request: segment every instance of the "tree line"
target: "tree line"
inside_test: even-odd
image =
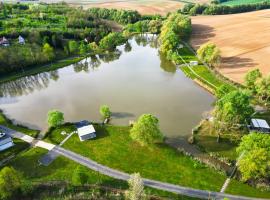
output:
[[[269,9],[270,7],[270,2],[260,2],[262,3],[246,4],[230,6],[218,4],[187,4],[180,10],[178,12],[190,15],[216,15],[233,14],[247,12],[265,9]]]

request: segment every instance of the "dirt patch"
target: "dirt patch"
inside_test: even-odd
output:
[[[222,63],[219,71],[225,76],[237,82],[242,83],[245,74],[252,69],[259,68],[265,76],[270,73],[270,60],[268,56],[270,55],[270,39],[269,35],[270,27],[270,10],[263,10],[254,12],[230,15],[208,16],[197,16],[192,18],[193,28],[193,32],[191,42],[193,47],[197,49],[202,44],[208,41],[214,42],[221,49],[222,55]]]

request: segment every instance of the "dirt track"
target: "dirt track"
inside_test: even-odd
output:
[[[192,18],[193,27],[193,31],[191,43],[196,49],[200,45],[208,41],[214,42],[221,49],[222,55],[222,63],[220,68],[220,72],[229,78],[237,82],[243,82],[244,75],[250,70],[255,68],[259,68],[265,76],[270,73],[270,10],[262,10],[264,11],[259,11],[247,13],[231,15],[213,16],[197,16]]]

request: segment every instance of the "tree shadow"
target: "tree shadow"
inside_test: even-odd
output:
[[[242,68],[253,67],[257,65],[259,63],[256,63],[252,60],[254,59],[248,58],[243,58],[235,56],[231,56],[233,57],[222,57],[222,58],[221,62],[225,65],[224,66],[220,68]]]
[[[111,116],[113,120],[114,118],[117,119],[126,118],[135,117],[135,115],[131,113],[125,112],[113,112]]]
[[[96,137],[90,140],[98,140],[102,138],[108,137],[109,135],[109,134],[106,128],[106,125],[95,125],[96,135]]]
[[[206,25],[198,24],[192,24],[192,37],[196,43],[194,43],[194,46],[198,46],[207,42],[213,37],[217,34],[214,33],[214,28],[210,26]]]

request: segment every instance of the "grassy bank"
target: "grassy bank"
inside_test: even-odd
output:
[[[7,127],[18,131],[26,134],[33,137],[37,137],[40,131],[38,130],[33,130],[21,125],[16,125],[9,119],[5,116],[1,110],[0,111],[0,125],[6,126]]]
[[[220,87],[222,85],[227,85],[230,90],[235,90],[236,88],[234,85],[227,81],[223,79],[216,74],[207,67],[200,63],[200,62],[193,52],[186,47],[180,48],[178,54],[183,58],[179,60],[180,64],[189,64],[190,61],[198,61],[200,64],[197,66],[190,66],[184,65],[179,68],[189,77],[208,90],[212,93],[215,93],[216,89]]]
[[[85,56],[79,56],[79,57],[63,59],[63,60],[56,61],[50,64],[42,65],[40,65],[33,67],[28,68],[23,71],[18,72],[9,74],[5,76],[1,76],[0,79],[0,83],[2,83],[18,79],[19,78],[26,76],[33,75],[44,72],[52,71],[78,62],[85,58]]]
[[[186,156],[172,148],[164,144],[156,145],[149,147],[143,147],[130,139],[129,134],[130,127],[109,126],[96,126],[97,134],[97,139],[81,142],[80,143],[78,136],[75,134],[65,143],[63,147],[90,158],[100,163],[110,167],[116,169],[129,173],[139,172],[143,177],[175,184],[190,187],[207,190],[219,191],[223,184],[226,178],[226,176],[206,166],[195,161],[191,158]],[[232,187],[238,187],[237,192],[231,192],[234,194],[247,195],[245,189],[248,187],[250,192],[248,195],[259,197],[268,197],[270,194],[262,192],[240,182],[237,181],[233,183]],[[53,138],[54,143],[58,143],[63,139],[58,136],[51,136],[46,139]],[[50,134],[59,134],[60,130],[56,131]]]

